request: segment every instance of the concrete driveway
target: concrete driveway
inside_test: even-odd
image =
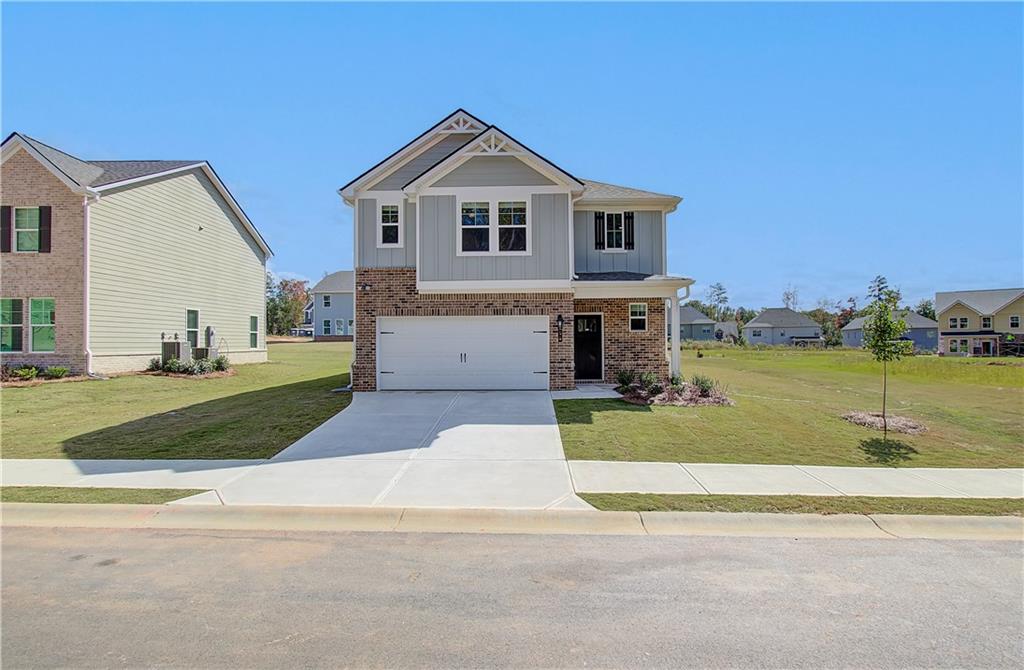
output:
[[[575,496],[561,442],[550,393],[542,391],[495,392],[400,392],[356,393],[350,406],[265,463],[255,467],[217,490],[225,504],[318,505],[455,508],[460,507],[529,509],[589,509],[589,505]]]

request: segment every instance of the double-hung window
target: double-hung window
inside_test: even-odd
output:
[[[762,337],[762,330],[758,329],[753,329],[752,332],[752,337]]]
[[[323,307],[328,308],[332,307],[331,306],[331,296],[330,294],[326,294],[322,296],[322,301]]]
[[[958,322],[956,317],[950,317],[949,320],[949,328],[951,329],[955,329],[957,328],[957,324]]]
[[[0,299],[0,352],[18,352],[23,350],[23,301],[19,299]]]
[[[55,298],[30,298],[30,318],[31,340],[30,348],[32,352],[54,352],[56,343],[55,332]]]
[[[259,317],[254,315],[249,317],[249,346],[252,350],[258,348],[258,339]]]
[[[981,328],[984,330],[992,330],[992,316],[981,317]]]
[[[629,327],[630,331],[647,331],[647,303],[631,303],[629,306]]]
[[[498,206],[498,248],[499,252],[525,252],[527,248],[527,207],[525,201],[499,201]]]
[[[192,348],[198,347],[199,343],[199,310],[186,309],[186,327],[185,331],[187,340]]]
[[[400,204],[381,204],[379,213],[378,244],[379,247],[398,247],[402,246],[402,240],[400,216]]]
[[[15,208],[14,217],[15,252],[38,252],[40,239],[40,210],[37,206],[33,208]]]
[[[324,319],[322,323],[322,335],[327,336],[331,336],[331,323],[332,323],[330,319]]]
[[[624,250],[624,234],[623,213],[619,212],[605,212],[605,250]]]
[[[969,319],[966,317],[960,317],[959,320],[959,328],[962,329],[967,329],[969,325]]]
[[[1015,329],[1019,329],[1020,327],[1021,320],[1019,315],[1011,315],[1009,318],[1009,324],[1010,328]]]
[[[490,203],[483,201],[467,201],[461,203],[460,226],[461,249],[463,253],[477,253],[490,251]]]

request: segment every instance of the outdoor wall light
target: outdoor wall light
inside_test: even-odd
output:
[[[565,320],[560,313],[556,318],[555,323],[558,335],[558,341],[562,342],[564,324]]]
[[[371,287],[371,285],[366,283],[362,283],[358,285],[358,287],[360,291],[368,291]]]

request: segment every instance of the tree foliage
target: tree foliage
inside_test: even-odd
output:
[[[932,320],[936,320],[936,314],[933,301],[929,299],[922,299],[917,305],[914,310],[917,313]]]
[[[912,342],[901,339],[906,332],[907,326],[904,320],[895,314],[900,299],[897,291],[886,289],[880,293],[878,298],[872,302],[869,314],[864,324],[863,335],[864,346],[871,352],[875,360],[883,364],[882,418],[883,422],[884,439],[887,439],[887,364],[912,352]]]
[[[266,320],[267,334],[283,335],[301,324],[303,320],[304,310],[309,298],[308,289],[308,282],[302,280],[277,278],[268,272],[266,287],[266,303],[267,309]]]

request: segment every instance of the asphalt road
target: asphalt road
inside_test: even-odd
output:
[[[1022,559],[1021,544],[909,540],[797,540],[728,538],[239,532],[3,528],[2,543],[2,659],[4,668],[49,667],[561,667],[1022,667]]]

